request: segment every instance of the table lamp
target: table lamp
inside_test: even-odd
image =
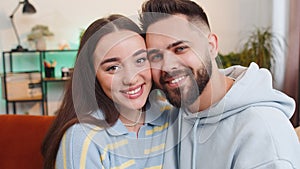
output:
[[[36,13],[36,10],[32,4],[30,4],[28,0],[23,0],[25,1],[20,1],[17,6],[14,10],[10,16],[11,23],[13,27],[16,37],[18,41],[18,46],[14,49],[10,50],[13,51],[27,51],[28,49],[23,48],[21,45],[20,38],[15,25],[14,22],[13,17],[14,19],[14,15],[22,4],[23,4],[23,12],[21,13],[27,14],[25,13],[30,14]]]

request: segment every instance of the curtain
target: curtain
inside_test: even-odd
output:
[[[299,71],[300,71],[299,67],[300,63],[300,21],[300,1],[298,0],[290,0],[290,7],[289,30],[288,49],[286,62],[285,79],[283,91],[290,96],[295,99],[296,103],[296,110],[291,120],[292,123],[295,127],[299,125],[299,109],[299,100],[300,95],[299,84],[300,76]]]

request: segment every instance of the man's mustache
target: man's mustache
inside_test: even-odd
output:
[[[189,76],[193,77],[193,74],[191,69],[180,69],[182,70],[167,71],[169,72],[163,71],[162,70],[162,74],[159,81],[160,81],[161,84],[164,84],[168,82],[169,81],[171,80],[169,79],[173,79],[180,76]]]

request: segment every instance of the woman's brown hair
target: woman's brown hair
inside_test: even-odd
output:
[[[128,30],[141,33],[139,27],[130,19],[121,15],[114,14],[107,17],[96,20],[86,29],[81,39],[73,74],[66,87],[61,106],[59,108],[56,113],[56,117],[46,136],[42,145],[42,154],[44,158],[44,169],[54,169],[56,157],[61,139],[68,128],[74,124],[81,122],[97,125],[103,128],[112,126],[117,120],[119,116],[119,113],[115,107],[113,101],[105,95],[97,79],[94,64],[94,52],[97,44],[100,39],[107,34],[121,30]],[[103,113],[104,121],[94,117],[92,113],[100,110]]]

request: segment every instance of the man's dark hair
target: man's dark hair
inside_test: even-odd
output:
[[[171,15],[178,14],[182,14],[186,16],[187,16],[188,21],[193,22],[199,22],[199,21],[207,26],[210,31],[210,29],[209,22],[206,14],[202,8],[196,3],[190,0],[149,0],[145,2],[144,2],[142,6],[142,10],[140,16],[141,25],[142,29],[146,32],[149,26],[154,23],[164,18],[166,18]]]

